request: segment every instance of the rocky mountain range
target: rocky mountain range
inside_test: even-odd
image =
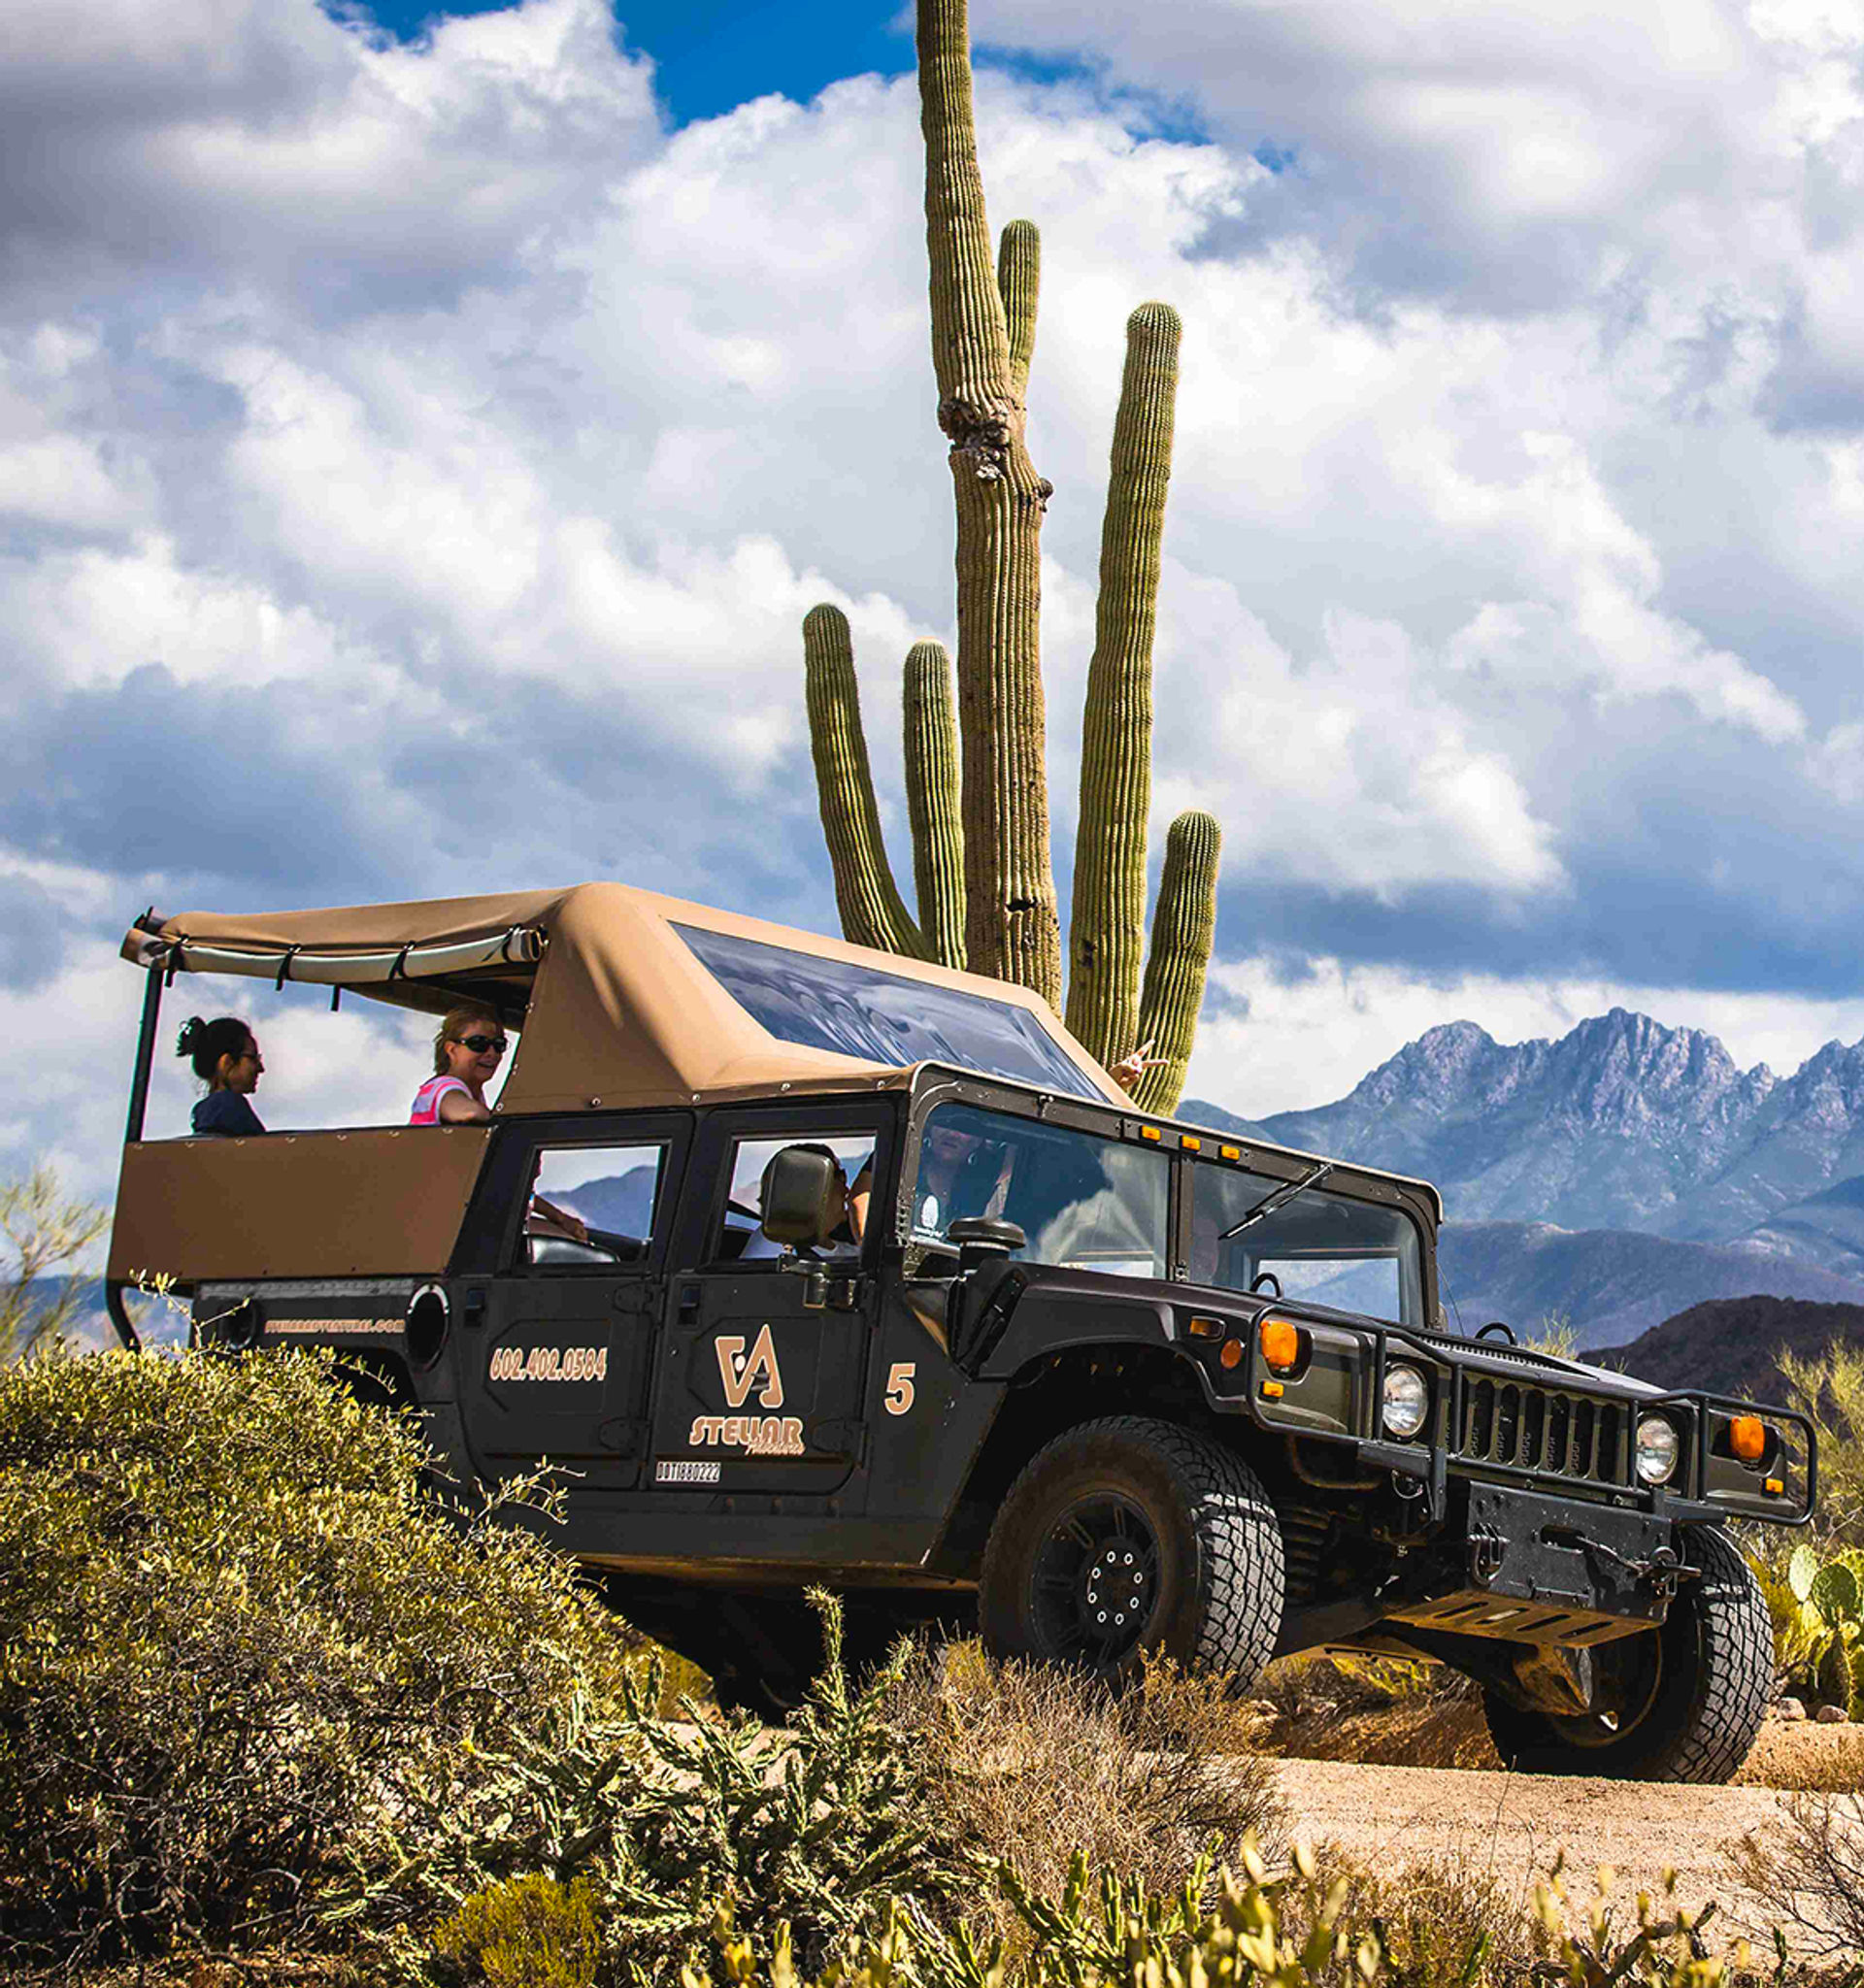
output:
[[[1430,1029],[1366,1077],[1346,1098],[1316,1109],[1278,1113],[1253,1126],[1223,1113],[1220,1121],[1289,1145],[1349,1156],[1431,1179],[1442,1189],[1451,1220],[1542,1222],[1567,1229],[1623,1229],[1798,1257],[1864,1273],[1864,1044],[1828,1044],[1788,1077],[1762,1064],[1743,1072],[1715,1037],[1616,1009],[1582,1022],[1561,1039],[1503,1044],[1467,1020]],[[1187,1102],[1180,1115],[1207,1121],[1217,1109]]]
[[[1758,1293],[1831,1303],[1864,1303],[1864,1044],[1829,1044],[1785,1077],[1762,1064],[1743,1071],[1715,1037],[1615,1008],[1559,1038],[1505,1045],[1467,1020],[1435,1027],[1406,1045],[1336,1103],[1251,1122],[1196,1101],[1180,1108],[1184,1119],[1429,1178],[1445,1195],[1445,1263],[1461,1309],[1532,1324],[1545,1313],[1564,1314],[1586,1344],[1626,1340],[1695,1303]]]

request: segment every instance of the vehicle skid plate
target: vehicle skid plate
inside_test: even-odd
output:
[[[1539,1643],[1585,1647],[1660,1623],[1681,1574],[1671,1522],[1636,1512],[1478,1484],[1470,1489],[1468,1531],[1469,1585],[1453,1593],[1391,1608],[1388,1618],[1438,1631]]]

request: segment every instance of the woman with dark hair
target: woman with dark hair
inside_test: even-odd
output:
[[[195,1015],[184,1023],[178,1038],[177,1054],[190,1058],[195,1076],[208,1085],[207,1093],[192,1109],[192,1130],[196,1136],[248,1136],[264,1134],[265,1128],[249,1101],[265,1068],[256,1040],[245,1020],[226,1015],[207,1022]]]

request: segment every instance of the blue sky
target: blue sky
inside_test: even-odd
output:
[[[803,8],[716,0],[653,0],[616,10],[625,45],[652,55],[656,89],[675,123],[717,116],[753,97],[775,91],[804,102],[840,78],[869,71],[892,77],[913,68],[913,40],[898,4],[876,6],[833,0]],[[383,0],[365,10],[369,17],[403,40],[416,38],[437,15],[496,12],[494,5],[469,4],[442,10]]]
[[[87,1189],[108,1189],[137,988],[113,947],[131,912],[435,895],[606,875],[821,929],[834,923],[800,704],[801,616],[832,599],[853,622],[882,805],[904,872],[897,669],[913,641],[951,638],[950,493],[928,368],[916,100],[892,9],[653,8],[616,18],[601,0],[337,16],[314,0],[15,0],[0,97],[0,1021],[16,1047],[0,1167],[46,1152]],[[1210,807],[1227,836],[1213,998],[1191,1088],[1247,1114],[1324,1101],[1429,1024],[1468,1015],[1504,1039],[1556,1032],[1615,1003],[1719,1031],[1739,1059],[1792,1066],[1829,1037],[1864,1036],[1856,944],[1864,870],[1864,29],[1806,0],[1745,15],[1709,0],[1604,6],[1562,0],[973,0],[990,212],[1041,224],[1045,299],[1030,395],[1032,450],[1056,490],[1044,528],[1044,636],[1056,864],[1065,903],[1109,435],[1129,309],[1165,297],[1186,324],[1157,653],[1154,855],[1178,808]],[[394,1114],[418,1053],[396,1023],[283,1006],[265,1100],[282,1125]],[[158,1110],[179,1125],[187,1090],[165,1064]]]

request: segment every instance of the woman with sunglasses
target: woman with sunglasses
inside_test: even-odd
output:
[[[461,1004],[447,1012],[434,1039],[435,1075],[419,1086],[415,1098],[409,1123],[416,1127],[488,1121],[492,1114],[484,1096],[485,1085],[495,1077],[510,1041],[495,1012],[480,1004]],[[586,1242],[587,1231],[581,1217],[533,1195],[527,1228],[531,1233],[563,1235],[578,1242]]]
[[[434,1074],[416,1093],[409,1123],[418,1126],[486,1121],[492,1115],[484,1098],[484,1086],[495,1075],[509,1044],[504,1029],[491,1010],[475,1004],[456,1007],[445,1015],[434,1041]]]

